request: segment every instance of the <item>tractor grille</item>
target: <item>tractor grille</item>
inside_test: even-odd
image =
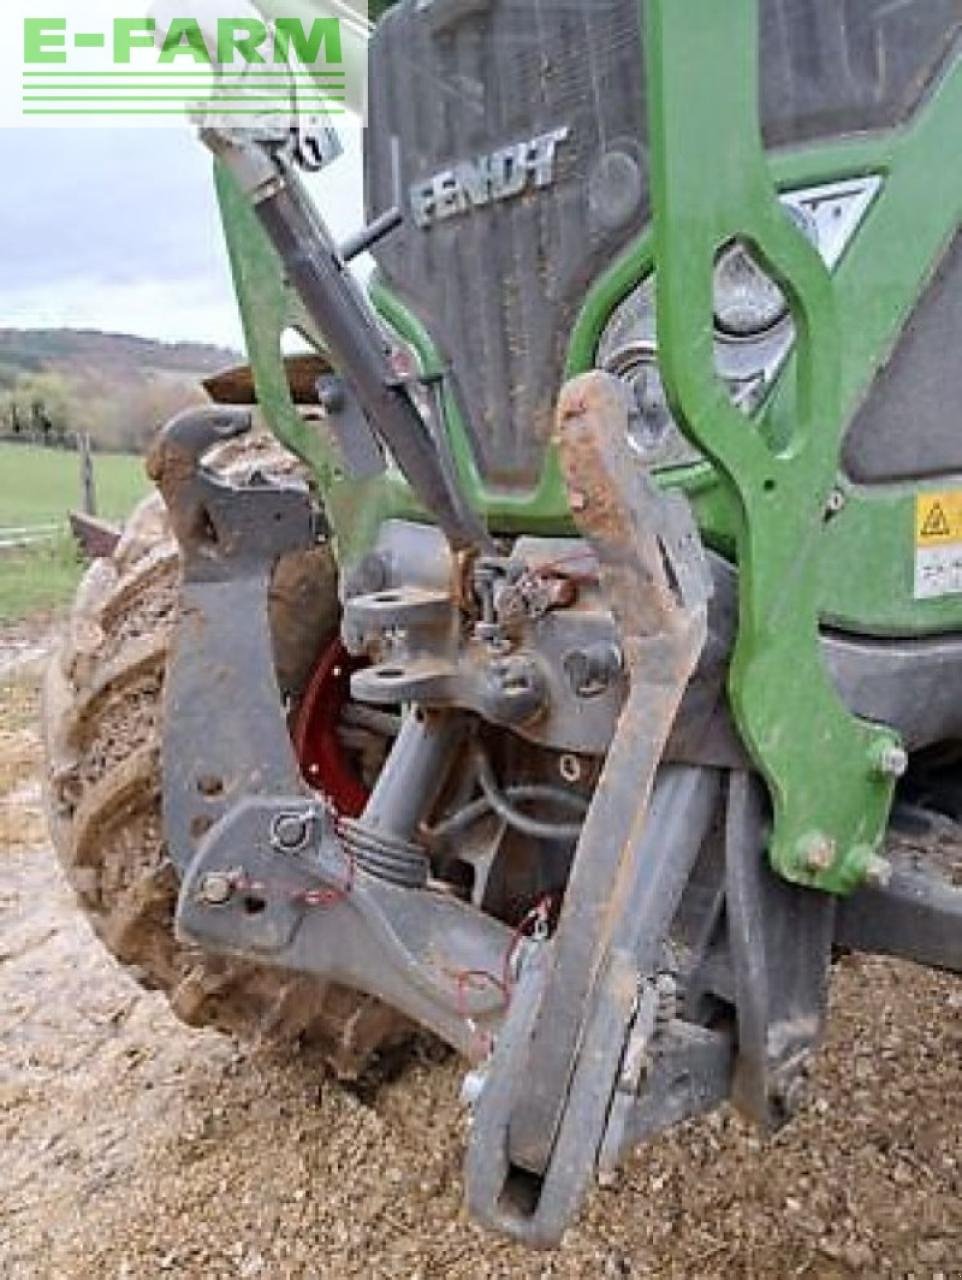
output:
[[[380,23],[371,48],[367,197],[370,218],[399,202],[406,215],[404,226],[380,245],[375,254],[385,283],[424,323],[447,363],[481,476],[489,487],[504,491],[530,490],[540,475],[572,327],[590,283],[641,230],[648,216],[644,75],[639,0],[404,0]],[[961,0],[761,0],[762,118],[768,145],[792,145],[902,123],[927,92],[960,34]],[[543,186],[531,178],[515,196],[475,204],[467,199],[457,166],[467,166],[467,181],[504,150],[564,130]],[[463,209],[454,216],[437,216],[442,199],[417,224],[418,197],[433,182],[437,198],[452,184]]]
[[[570,136],[556,148],[552,183],[421,228],[409,222],[378,249],[378,263],[390,287],[416,311],[449,362],[482,477],[492,487],[509,490],[532,488],[540,473],[570,331],[588,285],[610,258],[641,229],[648,211],[641,140],[644,132],[638,0],[539,3],[535,0],[436,0],[430,5],[405,4],[387,16],[374,41],[369,85],[368,190],[370,212],[382,211],[395,201],[392,137],[398,140],[401,193],[407,213],[410,189],[459,164],[489,157],[499,150],[567,127]]]

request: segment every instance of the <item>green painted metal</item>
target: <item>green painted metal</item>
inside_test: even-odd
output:
[[[961,113],[962,72],[953,72],[908,128],[874,138],[811,147],[769,157],[774,182],[784,190],[866,174],[882,175],[885,186],[834,276],[841,334],[841,414],[847,422],[890,351],[960,217],[962,168],[944,165]],[[882,635],[931,634],[962,626],[962,600],[958,596],[917,602],[913,594],[912,567],[915,484],[861,488],[837,477],[847,499],[843,511],[828,525],[820,568],[819,611],[823,620],[842,629]],[[571,526],[553,455],[549,455],[544,476],[534,494],[502,497],[486,492],[477,479],[463,422],[452,396],[447,399],[448,426],[466,492],[497,528],[570,532]],[[614,309],[653,269],[654,243],[649,229],[593,285],[571,337],[566,377],[592,368],[599,338]],[[705,541],[725,554],[734,555],[739,510],[710,463],[662,472],[663,483],[684,489],[692,500]],[[427,332],[382,285],[374,294],[381,312],[419,353],[424,368],[439,369],[442,361]],[[783,432],[794,417],[794,376],[789,366],[765,419]],[[918,190],[932,190],[936,198],[920,203]]]
[[[960,74],[955,71],[908,129],[873,139],[816,147],[770,157],[773,178],[781,190],[871,172],[884,176],[884,188],[835,275],[836,297],[842,334],[842,413],[848,418],[897,337],[959,215],[962,169],[941,162],[951,148],[959,108]],[[840,480],[849,500],[826,530],[825,554],[821,557],[819,607],[823,619],[842,629],[881,634],[924,634],[956,629],[962,624],[962,598],[915,601],[912,588],[912,528],[915,487],[907,485],[860,489]],[[221,202],[253,362],[266,388],[264,409],[288,444],[317,466],[325,493],[337,507],[341,489],[323,471],[336,469],[336,452],[318,459],[316,442],[307,438],[284,389],[279,351],[280,332],[292,319],[303,328],[304,318],[281,284],[275,256],[243,202]],[[465,492],[497,532],[527,530],[566,535],[573,530],[554,455],[549,453],[544,476],[532,495],[487,492],[477,474],[462,417],[450,390],[445,397],[447,425]],[[653,240],[649,230],[594,284],[571,336],[567,376],[592,367],[598,339],[615,306],[653,270]],[[738,510],[711,464],[665,471],[662,480],[689,493],[706,542],[726,554],[734,555]],[[424,370],[439,370],[442,361],[426,330],[382,284],[372,292],[381,314],[417,352]],[[350,485],[340,514],[331,515],[345,547],[361,550],[374,522],[355,531],[357,500]],[[368,496],[376,511],[391,510],[422,517],[398,477]],[[791,421],[794,380],[789,368],[768,412],[773,420]],[[932,191],[938,198],[919,202],[918,189]]]
[[[769,161],[773,181],[781,191],[868,174],[880,175],[885,183],[866,220],[832,278],[841,340],[840,413],[847,425],[899,335],[942,252],[962,220],[962,168],[943,163],[953,147],[962,113],[962,68],[953,70],[907,128],[881,136],[771,155]],[[962,624],[962,597],[917,601],[913,594],[914,508],[917,484],[859,487],[839,475],[838,484],[847,497],[843,510],[826,528],[820,569],[819,612],[823,620],[844,630],[883,635],[918,635],[958,629]],[[592,367],[599,338],[614,308],[653,271],[655,250],[649,230],[593,285],[571,337],[568,376]],[[739,510],[710,463],[663,472],[663,481],[687,491],[706,542],[727,554],[734,552]],[[789,364],[762,424],[774,439],[787,437],[795,415],[795,377]]]
[[[775,864],[793,878],[837,891],[853,887],[878,843],[892,790],[873,763],[890,736],[853,721],[838,703],[816,658],[819,621],[857,632],[909,635],[962,628],[962,598],[913,599],[914,504],[918,485],[854,486],[839,474],[839,448],[848,422],[888,354],[962,216],[962,167],[944,162],[954,152],[962,109],[962,64],[957,64],[904,130],[765,156],[757,140],[757,0],[655,0],[646,18],[652,104],[653,192],[660,218],[594,283],[570,338],[567,377],[591,367],[603,328],[619,303],[658,266],[661,350],[677,410],[708,462],[662,472],[661,481],[688,493],[705,541],[737,561],[746,580],[742,634],[733,670],[733,698],[750,746],[768,775],[776,807]],[[294,327],[320,342],[285,285],[274,252],[226,174],[218,173],[218,189],[258,395],[267,420],[283,442],[312,466],[344,561],[353,561],[369,546],[381,521],[394,513],[427,520],[396,472],[362,486],[343,475],[334,442],[298,415],[287,391],[280,346],[284,328]],[[711,264],[719,244],[737,234],[750,241],[792,298],[800,342],[767,406],[752,425],[731,407],[711,368]],[[463,490],[495,532],[574,532],[556,458],[550,450],[540,484],[528,495],[487,490],[476,467],[463,415],[449,385],[442,394],[445,423]],[[884,187],[832,279],[778,208],[774,192],[858,175],[880,174]],[[371,298],[386,323],[414,350],[426,375],[442,371],[442,358],[424,326],[377,280]],[[828,523],[822,519],[825,497],[833,487],[844,491],[845,507]],[[832,867],[813,873],[801,864],[825,856],[821,835],[836,843]],[[823,830],[805,819],[816,791]]]
[[[962,222],[962,167],[945,162],[957,147],[962,109],[962,61],[957,61],[939,90],[906,130],[891,135],[884,158],[870,146],[838,148],[824,158],[829,164],[869,168],[884,175],[884,186],[861,232],[853,242],[835,277],[836,304],[843,335],[840,370],[840,416],[847,427],[880,367],[887,358],[944,251]],[[962,597],[920,601],[913,599],[914,508],[917,490],[940,487],[937,481],[925,486],[914,484],[849,488],[847,505],[827,528],[820,578],[820,607],[824,618],[870,632],[905,634],[953,630],[962,628]],[[798,408],[795,382],[788,377],[779,388],[768,418],[772,439],[784,439]]]
[[[576,532],[568,507],[565,488],[555,452],[550,449],[539,485],[532,493],[522,494],[487,489],[477,468],[463,417],[450,385],[446,380],[442,394],[445,425],[462,490],[474,507],[483,513],[488,527],[494,532],[528,531],[532,533],[566,535]],[[443,372],[444,366],[436,346],[421,322],[376,278],[370,286],[370,296],[380,315],[417,356],[420,375],[431,378]]]
[[[226,169],[215,165],[215,180],[227,242],[229,259],[259,406],[273,434],[311,469],[334,537],[337,554],[344,563],[353,563],[371,546],[382,521],[410,507],[412,499],[399,476],[390,473],[385,480],[358,481],[344,474],[337,445],[318,422],[306,422],[291,399],[283,358],[282,342],[285,332],[294,329],[321,352],[325,345],[292,291],[286,286],[280,261],[249,204]]]
[[[245,336],[247,350],[254,373],[258,401],[275,435],[312,468],[322,491],[327,495],[338,476],[336,459],[324,442],[313,434],[293,405],[284,368],[281,343],[284,332],[291,328],[307,329],[305,317],[285,286],[280,260],[270,245],[246,197],[240,192],[227,169],[215,162],[215,184],[227,238],[228,253]]]
[[[877,764],[894,741],[892,734],[853,718],[833,689],[819,653],[819,585],[827,500],[836,478],[844,428],[839,316],[834,283],[816,251],[782,211],[762,146],[758,124],[758,0],[649,0],[646,10],[646,38],[649,60],[651,177],[658,284],[658,322],[662,376],[680,424],[715,465],[738,504],[739,629],[729,675],[730,700],[740,731],[769,787],[774,810],[769,854],[774,868],[789,880],[834,892],[849,892],[860,883],[882,844],[894,785]],[[735,238],[746,242],[789,298],[797,331],[794,413],[788,424],[770,416],[768,436],[734,407],[714,369],[713,276],[717,251]]]

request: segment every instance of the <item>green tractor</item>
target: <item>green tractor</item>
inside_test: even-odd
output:
[[[962,883],[956,845],[930,836],[959,815],[962,730],[962,1],[927,0],[400,0],[370,36],[365,169],[368,226],[336,245],[302,173],[325,161],[326,135],[205,121],[251,365],[210,381],[211,406],[178,417],[159,436],[149,464],[160,493],[134,515],[112,557],[91,567],[46,688],[52,822],[66,871],[105,945],[188,1021],[253,1036],[314,1040],[346,1075],[388,1043],[424,1027],[465,1057],[468,1206],[479,1221],[538,1248],[557,1244],[590,1185],[653,1133],[729,1101],[769,1131],[797,1112],[823,1030],[831,962],[840,951],[880,952],[957,973],[962,967]],[[366,249],[377,266],[363,291],[346,264]],[[308,348],[286,357],[282,339],[293,328]]]

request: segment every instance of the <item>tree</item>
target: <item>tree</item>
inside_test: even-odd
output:
[[[13,388],[0,394],[0,424],[4,433],[12,437],[23,439],[31,436],[39,442],[47,445],[64,444],[71,425],[70,392],[66,381],[58,374],[46,372],[28,374],[21,377]]]

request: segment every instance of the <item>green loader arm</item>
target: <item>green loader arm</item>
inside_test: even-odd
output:
[[[756,0],[652,0],[647,10],[647,43],[650,79],[652,172],[661,366],[670,401],[683,429],[716,465],[740,512],[737,555],[740,577],[740,626],[730,674],[730,698],[741,732],[768,785],[775,812],[769,855],[776,870],[791,881],[838,893],[851,892],[868,874],[882,871],[877,855],[887,822],[901,751],[893,733],[860,721],[847,711],[830,682],[819,652],[819,574],[828,499],[837,475],[844,423],[841,405],[839,326],[832,279],[821,258],[779,206],[759,132],[758,7]],[[761,422],[750,420],[735,407],[714,369],[712,330],[714,265],[720,249],[735,239],[746,243],[788,296],[797,328],[796,415],[792,436],[772,446]],[[705,78],[698,69],[711,63],[715,73]]]

